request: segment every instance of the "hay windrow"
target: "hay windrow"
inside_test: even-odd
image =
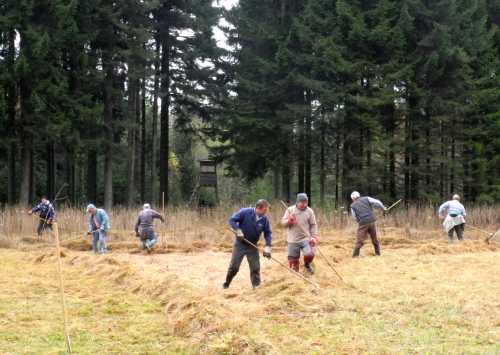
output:
[[[426,243],[418,247],[417,252],[420,255],[430,254],[434,255],[445,254],[455,254],[474,253],[481,252],[496,251],[500,250],[499,245],[491,244],[487,244],[483,242],[479,241],[467,241],[457,242],[450,244],[443,242],[432,242]]]

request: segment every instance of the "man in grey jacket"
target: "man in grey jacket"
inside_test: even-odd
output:
[[[136,237],[140,238],[143,248],[150,252],[155,244],[156,244],[157,240],[153,227],[154,219],[159,219],[164,223],[164,219],[162,215],[151,208],[150,204],[147,203],[143,205],[143,210],[139,214],[135,227]]]
[[[384,210],[385,212],[386,208],[381,201],[367,196],[361,197],[360,192],[355,191],[350,195],[353,202],[351,205],[351,215],[358,223],[357,240],[353,252],[353,257],[359,257],[362,246],[369,235],[373,244],[376,255],[380,256],[380,244],[378,238],[375,224],[376,218],[372,208],[375,207]]]

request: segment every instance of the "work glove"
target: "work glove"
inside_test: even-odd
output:
[[[92,235],[92,231],[87,231],[87,235],[89,236]]]
[[[242,239],[244,238],[244,235],[241,229],[236,229],[235,232],[237,238]]]
[[[136,232],[136,237],[139,238],[140,238],[140,233],[138,232]]]
[[[271,246],[265,246],[263,252],[263,257],[265,257],[269,259],[271,258]]]
[[[33,213],[30,209],[27,213],[29,214],[27,215],[31,215]]]
[[[50,218],[47,222],[49,225],[53,223],[53,220],[51,219]]]
[[[288,217],[287,224],[290,226],[294,225],[296,223],[296,219],[295,215],[291,214]]]
[[[311,247],[315,247],[318,244],[319,240],[319,236],[314,236],[310,238],[309,243]]]

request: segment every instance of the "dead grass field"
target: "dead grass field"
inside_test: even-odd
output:
[[[161,228],[162,239],[157,251],[149,256],[139,251],[131,232],[112,231],[110,239],[110,254],[96,257],[89,250],[89,240],[63,235],[63,264],[73,350],[79,354],[494,354],[500,353],[500,244],[485,244],[482,235],[469,230],[466,242],[448,245],[442,232],[435,229],[419,230],[413,227],[390,227],[387,221],[381,222],[382,257],[374,257],[371,246],[365,245],[362,258],[355,260],[350,258],[355,226],[348,224],[341,229],[323,229],[322,249],[348,283],[341,284],[319,255],[315,261],[317,274],[311,278],[322,287],[318,293],[271,261],[261,259],[263,285],[257,290],[251,290],[246,262],[228,291],[221,289],[230,255],[231,239],[223,224],[215,221],[205,230],[196,230],[202,236],[183,243]],[[0,249],[0,354],[57,354],[65,351],[57,278],[56,257],[52,244],[25,235],[7,248]],[[285,261],[283,233],[279,228],[275,233],[274,256]]]

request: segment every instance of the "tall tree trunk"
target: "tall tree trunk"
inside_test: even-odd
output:
[[[49,141],[46,146],[47,150],[46,155],[47,170],[46,173],[46,194],[49,200],[53,200],[55,196],[55,181],[56,177],[55,160],[55,145],[53,141]]]
[[[170,84],[170,73],[169,69],[170,59],[170,50],[168,26],[165,26],[163,34],[161,34],[162,51],[161,64],[161,89],[160,93],[161,101],[161,107],[160,120],[161,124],[160,135],[160,162],[159,166],[160,176],[160,193],[159,200],[162,201],[162,196],[167,204],[169,200],[169,116],[170,96],[169,92]],[[168,19],[169,5],[163,5],[166,9],[165,13],[166,21],[164,25],[168,25]]]
[[[304,186],[304,190],[309,197],[309,203],[311,206],[313,202],[312,197],[311,179],[312,177],[312,167],[311,163],[312,157],[312,145],[311,141],[312,137],[312,120],[311,97],[311,93],[308,91],[306,94],[306,106],[305,129],[304,162],[304,173],[305,177]]]
[[[104,106],[103,115],[104,127],[105,131],[103,149],[104,147],[104,207],[109,210],[113,205],[113,143],[114,139],[113,120],[113,86],[114,70],[113,65],[111,62],[110,54],[105,52],[103,56],[103,68],[105,73],[105,77],[103,85],[103,100]]]
[[[135,198],[135,174],[136,152],[136,120],[137,86],[137,82],[130,69],[129,74],[128,101],[127,106],[128,136],[127,140],[128,146],[128,155],[127,178],[127,204],[129,208],[133,206]]]
[[[87,178],[86,193],[88,201],[93,203],[97,203],[97,151],[92,148],[87,152]]]
[[[144,202],[146,197],[146,142],[147,138],[146,123],[146,77],[144,77],[142,81],[141,109],[141,144],[140,167],[140,193],[141,201]]]
[[[441,139],[440,140],[440,174],[439,172],[440,178],[440,193],[441,197],[447,196],[447,192],[445,190],[445,165],[446,153],[446,149],[445,145],[446,145],[444,134],[444,124],[442,119],[440,119],[440,127],[439,125]]]
[[[7,165],[8,173],[8,184],[7,188],[8,192],[7,200],[10,205],[15,204],[16,198],[16,153],[17,149],[16,120],[16,105],[18,97],[17,92],[16,83],[13,77],[9,79],[5,93],[6,94],[7,118],[8,126],[7,124],[9,142],[8,143],[8,161]],[[16,31],[9,31],[8,36],[8,50],[6,58],[7,65],[11,73],[14,73],[15,57],[15,41]]]
[[[76,200],[76,167],[74,155],[73,153],[66,153],[66,162],[65,166],[66,176],[66,182],[68,186],[68,196],[70,204],[75,204]]]
[[[160,50],[161,46],[160,41],[156,37],[155,62],[154,87],[152,109],[151,135],[150,154],[150,174],[151,194],[150,199],[152,203],[156,200],[157,193],[156,188],[157,179],[156,172],[157,158],[156,151],[156,142],[158,119],[158,101],[160,81]]]
[[[350,205],[351,200],[347,191],[351,191],[355,188],[360,188],[355,186],[352,180],[352,171],[355,170],[353,159],[354,160],[352,150],[351,152],[352,143],[349,138],[347,132],[351,132],[352,127],[347,126],[348,122],[352,122],[352,117],[348,116],[346,111],[346,117],[343,123],[342,136],[342,148],[339,150],[342,154],[342,159],[340,160],[341,170],[341,195],[343,201]]]
[[[363,162],[364,162],[365,141],[364,131],[364,127],[360,127],[358,131],[359,133],[359,143],[358,148],[359,148],[358,152],[358,156],[356,158],[358,171],[361,177],[363,172],[364,166]],[[366,181],[362,183],[366,184]]]
[[[411,151],[411,126],[410,113],[406,111],[405,118],[405,137],[404,160],[404,199],[407,204],[410,200],[410,187],[411,183],[410,176],[411,178],[410,172],[412,168],[411,165],[410,155]]]
[[[342,160],[341,159],[341,138],[342,136],[340,132],[340,129],[337,125],[336,129],[336,133],[335,156],[335,208],[339,208],[339,201],[342,199],[340,193],[340,185],[341,169],[340,165]]]
[[[289,138],[286,133],[283,138],[283,144],[281,171],[282,196],[282,197],[288,204],[291,200],[291,170],[289,162],[290,160],[290,155]]]
[[[37,194],[35,182],[35,177],[34,160],[35,162],[34,155],[35,155],[33,149],[31,149],[29,153],[30,153],[30,159],[29,157],[30,162],[29,173],[29,180],[30,178],[29,185],[29,199],[30,201],[34,201],[37,196],[35,195]]]
[[[297,124],[298,130],[298,144],[296,145],[297,149],[297,192],[300,193],[305,192],[305,122],[304,118],[301,114]]]
[[[22,174],[20,192],[20,201],[21,205],[27,206],[30,202],[33,192],[33,156],[32,152],[33,148],[33,139],[31,131],[33,124],[33,112],[34,112],[32,100],[32,78],[25,74],[20,79],[20,94],[21,116],[20,125],[22,128],[21,136],[22,154]],[[31,49],[25,35],[21,33],[20,50],[23,51],[29,57],[31,54]]]
[[[273,173],[272,177],[273,181],[273,196],[276,201],[280,198],[280,167],[278,162],[275,162],[273,168]]]
[[[392,101],[384,106],[383,113],[387,120],[386,129],[386,136],[388,141],[386,153],[386,162],[385,167],[386,171],[385,180],[385,187],[389,193],[390,199],[395,199],[397,194],[396,189],[396,166],[395,143],[396,120],[395,113],[394,100],[390,100]]]
[[[326,172],[326,164],[325,160],[326,150],[326,143],[325,138],[326,134],[325,130],[326,128],[324,123],[321,124],[320,135],[320,202],[321,206],[324,206],[325,202],[325,194]]]
[[[285,163],[285,164],[282,165],[281,170],[282,193],[282,196],[287,203],[291,203],[291,178],[290,173],[291,173],[289,165]]]
[[[454,136],[454,132],[452,131],[451,143],[450,170],[450,193],[454,193],[457,192],[456,189],[457,187],[455,183],[456,175],[455,169],[456,149],[456,141]]]
[[[20,190],[20,203],[23,207],[29,205],[31,197],[32,191],[32,146],[32,140],[29,134],[24,134],[21,141],[22,149],[22,163],[21,161],[22,169],[22,176]]]
[[[464,200],[469,201],[474,200],[475,196],[473,195],[472,182],[472,163],[473,157],[471,143],[470,133],[471,129],[470,124],[467,119],[463,118],[462,121],[464,136],[464,140],[463,153],[461,158],[462,168],[464,172],[464,184],[463,188]]]
[[[365,172],[366,170],[367,184],[367,193],[370,195],[374,193],[374,189],[373,187],[376,183],[375,176],[376,176],[374,171],[372,171],[372,152],[371,137],[371,133],[369,128],[367,128],[365,132],[366,132],[366,150],[365,148],[366,154],[366,166]]]
[[[410,131],[411,137],[410,139],[411,143],[411,168],[410,172],[411,176],[410,196],[413,201],[418,202],[420,198],[420,171],[419,167],[420,163],[420,156],[419,131],[421,127],[417,123],[421,121],[421,117],[420,108],[418,105],[418,100],[414,95],[410,95],[410,101],[409,99],[410,109],[410,113],[411,127]]]
[[[426,125],[425,132],[425,181],[426,191],[428,192],[433,190],[433,186],[431,186],[432,169],[431,163],[432,155],[432,148],[430,127],[432,123],[431,124],[430,119]]]
[[[135,183],[136,197],[138,192],[139,196],[140,194],[141,183],[142,185],[141,179],[140,168],[141,164],[140,160],[141,156],[141,98],[141,84],[138,78],[136,82],[135,109],[135,172],[134,170],[135,178]]]
[[[69,89],[72,97],[78,99],[82,94],[81,86],[82,84],[82,78],[84,75],[82,69],[83,63],[81,54],[84,49],[83,45],[78,45],[72,48],[69,48],[69,57],[70,61],[69,76]],[[70,203],[74,205],[77,203],[77,159],[76,154],[78,147],[73,146],[66,148],[66,181],[68,185],[68,195]],[[89,63],[86,64],[89,67],[95,68],[95,48],[92,48]],[[81,112],[75,110],[76,115],[80,115]]]

